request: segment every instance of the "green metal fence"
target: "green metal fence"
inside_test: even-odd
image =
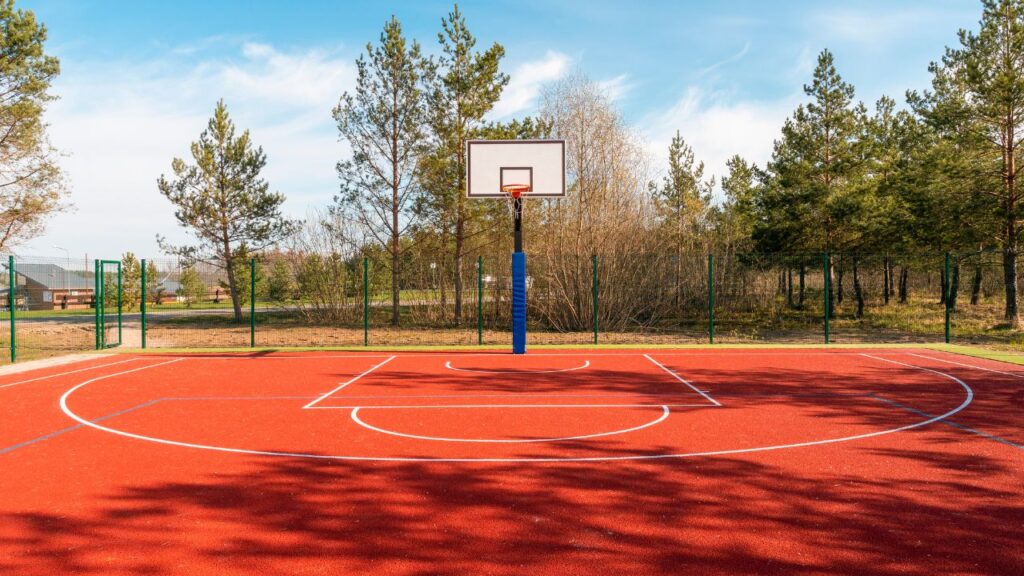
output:
[[[472,252],[457,262],[426,250],[409,250],[398,261],[376,254],[269,253],[238,264],[230,271],[212,265],[167,259],[78,261],[70,258],[1,257],[0,342],[8,362],[108,347],[141,348],[348,347],[410,345],[511,345],[509,256]],[[1005,318],[1004,257],[1000,252],[885,254],[822,253],[706,254],[682,251],[677,253],[535,254],[528,260],[529,344],[661,344],[757,342],[826,343],[960,342],[1008,348],[1024,348],[1024,333]]]

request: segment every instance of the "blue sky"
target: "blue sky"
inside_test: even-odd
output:
[[[434,52],[440,19],[451,10],[451,3],[434,1],[384,2],[94,2],[83,0],[19,1],[18,6],[34,10],[49,29],[48,51],[61,59],[63,72],[53,89],[61,99],[48,112],[52,141],[63,153],[76,211],[58,216],[45,236],[20,249],[20,253],[62,255],[61,247],[77,255],[113,257],[128,249],[146,257],[158,257],[154,234],[184,239],[154,181],[203,129],[217,99],[224,97],[239,126],[249,128],[269,155],[267,175],[272,187],[288,195],[287,212],[298,217],[329,203],[338,185],[332,166],[348,152],[338,140],[329,112],[341,93],[353,86],[355,59],[393,13],[401,20],[408,36],[419,40],[428,54]],[[536,1],[460,2],[480,47],[499,41],[507,49],[503,69],[513,77],[492,118],[510,118],[534,112],[542,85],[577,71],[599,82],[650,150],[655,177],[670,136],[679,129],[714,175],[721,175],[725,159],[735,152],[763,164],[782,121],[802,99],[801,87],[809,78],[817,52],[826,47],[834,52],[839,70],[869,105],[884,93],[901,100],[906,89],[928,87],[927,65],[955,42],[957,29],[975,27],[981,8],[976,0],[784,2]]]

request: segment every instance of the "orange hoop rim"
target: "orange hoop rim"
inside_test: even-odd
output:
[[[501,187],[502,192],[508,194],[513,198],[517,199],[521,197],[522,194],[531,190],[531,186],[527,184],[506,184]]]

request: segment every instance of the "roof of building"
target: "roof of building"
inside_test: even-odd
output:
[[[84,272],[67,270],[54,264],[37,264],[15,263],[15,269],[16,273],[50,290],[91,290],[95,289],[93,276]]]

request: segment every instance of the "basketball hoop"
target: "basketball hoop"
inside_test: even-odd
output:
[[[531,186],[528,184],[508,184],[501,187],[501,191],[515,199],[519,199],[523,193],[527,193],[531,191]]]
[[[514,220],[514,248],[515,252],[522,252],[522,195],[531,191],[532,186],[528,184],[514,184],[505,184],[501,186],[501,191],[507,195],[510,199],[509,204],[510,210]]]

